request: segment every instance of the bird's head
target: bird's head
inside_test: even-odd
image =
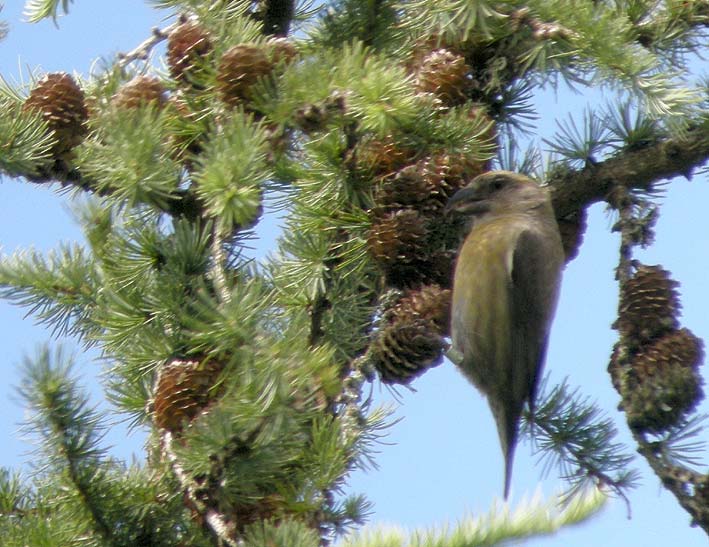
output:
[[[469,216],[483,216],[489,214],[499,214],[521,212],[535,208],[548,202],[548,195],[546,190],[524,175],[507,171],[489,171],[474,178],[471,183],[457,191],[449,200],[445,207],[445,213],[458,213]]]

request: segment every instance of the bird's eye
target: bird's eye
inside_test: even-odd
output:
[[[502,189],[504,185],[504,180],[500,179],[494,179],[492,183],[492,187],[494,191],[496,191]]]

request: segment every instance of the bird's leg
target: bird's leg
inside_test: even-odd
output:
[[[454,364],[458,366],[462,365],[463,357],[463,353],[451,346],[445,354],[448,359]]]

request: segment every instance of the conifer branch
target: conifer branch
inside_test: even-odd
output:
[[[688,129],[683,135],[664,139],[657,143],[647,145],[639,149],[625,150],[605,160],[588,166],[582,169],[556,174],[547,181],[552,187],[554,207],[558,218],[562,218],[594,203],[608,199],[613,189],[620,186],[633,190],[650,191],[656,183],[662,180],[679,176],[691,177],[694,170],[706,163],[709,158],[709,126],[705,124]]]
[[[700,526],[709,536],[709,473],[702,474],[692,470],[686,466],[672,460],[668,455],[666,448],[667,440],[657,441],[651,441],[638,431],[633,431],[633,436],[638,445],[638,451],[646,460],[652,469],[661,481],[663,486],[674,495],[680,505],[692,518],[692,526]]]
[[[21,176],[34,183],[58,182],[64,188],[78,188],[92,194],[103,197],[110,197],[113,193],[110,188],[100,188],[96,180],[86,176],[80,169],[69,165],[62,161],[55,161],[46,166],[34,167],[17,172],[7,173],[13,176]],[[177,218],[183,218],[194,221],[204,216],[204,204],[202,199],[191,189],[177,189],[163,199],[161,204],[163,212]]]
[[[109,518],[105,499],[106,475],[102,458],[104,451],[96,446],[102,435],[99,415],[92,409],[88,408],[88,397],[80,392],[76,384],[69,376],[73,362],[59,350],[52,357],[47,346],[39,350],[36,360],[25,359],[26,377],[20,392],[35,413],[29,426],[43,437],[51,451],[49,457],[53,465],[65,470],[69,480],[85,509],[91,515],[93,531],[110,543],[114,538],[115,530]]]
[[[692,394],[685,384],[682,388],[690,402],[682,407],[678,401],[674,403],[678,408],[678,423],[661,426],[646,419],[643,423],[632,418],[637,409],[628,404],[630,391],[635,390],[644,398],[644,408],[670,406],[657,397],[657,393],[669,390],[658,380],[655,386],[643,373],[642,351],[666,335],[662,330],[653,333],[649,340],[637,328],[636,322],[657,320],[650,317],[637,317],[637,309],[641,309],[665,286],[662,282],[646,283],[643,289],[630,289],[634,273],[641,265],[633,259],[633,251],[638,246],[644,247],[652,240],[655,216],[644,214],[643,200],[632,194],[628,187],[620,184],[614,187],[608,201],[619,214],[619,219],[613,229],[621,233],[618,265],[616,272],[621,291],[618,320],[615,325],[621,336],[614,348],[609,371],[622,398],[622,406],[639,452],[646,460],[665,488],[673,494],[679,503],[692,517],[692,525],[699,525],[709,535],[709,473],[703,475],[693,471],[680,462],[690,460],[685,454],[696,449],[696,445],[686,445],[672,451],[672,443],[696,436],[701,431],[700,418],[688,418],[684,415],[702,397],[701,390]],[[699,365],[685,355],[659,350],[660,355],[649,365],[657,369],[652,373],[663,379],[663,372],[656,361],[666,359],[674,370],[690,369],[687,374],[698,374],[690,367]],[[677,330],[677,304],[665,303],[662,310],[663,297],[659,297],[656,311],[656,315],[669,315],[666,330]],[[701,348],[696,358],[701,359]],[[650,389],[641,389],[648,383]],[[672,284],[666,277],[665,283]]]
[[[600,410],[587,400],[581,399],[576,390],[569,392],[566,384],[562,383],[541,396],[533,416],[524,416],[523,431],[531,436],[536,446],[536,452],[550,460],[562,469],[564,478],[572,484],[571,491],[578,491],[590,480],[597,486],[606,487],[629,503],[625,492],[633,487],[637,477],[637,471],[627,469],[633,457],[623,452],[623,447],[614,440],[617,432],[611,421],[600,417]]]
[[[163,28],[154,27],[151,32],[151,36],[145,40],[128,53],[119,53],[117,56],[118,60],[117,65],[122,68],[137,60],[145,61],[148,60],[153,49],[160,43],[168,38],[170,33],[182,23],[185,21],[180,17],[177,21]]]
[[[709,27],[709,0],[694,0],[673,5],[670,10],[664,10],[657,15],[646,20],[644,18],[634,24],[638,43],[647,48],[663,47],[662,37],[667,35],[670,29],[674,32],[676,37],[685,33],[691,29],[703,29]],[[707,35],[705,30],[703,36],[705,40]],[[700,46],[701,42],[697,40],[696,45]]]
[[[202,499],[196,491],[197,486],[182,466],[173,448],[173,434],[166,430],[161,433],[161,442],[164,453],[172,469],[185,492],[191,506],[203,517],[206,524],[217,540],[217,545],[224,545],[228,547],[238,547],[239,543],[233,539],[233,527],[229,525],[227,518],[214,508],[209,506],[209,503]]]
[[[564,78],[582,85],[620,84],[648,115],[633,122],[631,106],[614,119],[589,113],[586,132],[568,130],[551,149],[572,161],[549,175],[559,217],[578,221],[587,205],[604,199],[619,212],[622,243],[618,277],[624,284],[633,273],[632,247],[650,240],[656,211],[642,196],[664,178],[690,174],[709,157],[709,123],[693,111],[698,94],[677,72],[706,31],[709,2],[586,2],[534,0],[525,3],[458,0],[336,0],[310,14],[314,28],[305,47],[262,35],[287,35],[295,18],[295,0],[216,1],[156,0],[152,4],[169,10],[177,22],[155,30],[132,50],[119,56],[110,77],[77,86],[72,101],[62,92],[27,117],[23,93],[0,93],[11,107],[0,113],[0,171],[38,183],[52,182],[101,196],[106,215],[83,219],[95,256],[0,265],[0,295],[30,307],[55,327],[73,320],[82,339],[97,344],[112,361],[117,407],[153,421],[151,472],[165,473],[162,495],[174,500],[153,527],[165,531],[161,541],[117,541],[108,535],[146,527],[156,496],[124,480],[113,489],[114,469],[106,460],[80,450],[47,474],[50,489],[70,491],[76,515],[90,513],[89,524],[70,517],[65,543],[76,543],[87,532],[121,544],[309,545],[332,538],[363,520],[367,504],[356,496],[339,505],[337,494],[349,471],[368,462],[368,447],[386,426],[385,412],[371,411],[363,388],[385,361],[373,358],[375,351],[416,374],[438,360],[448,319],[446,297],[453,251],[438,213],[459,183],[486,169],[499,126],[519,127],[532,116],[532,92]],[[609,421],[598,418],[595,406],[566,393],[563,385],[540,404],[531,433],[575,487],[593,481],[623,496],[633,479]],[[446,532],[364,540],[360,544],[467,547],[547,533],[591,515],[601,503],[596,489],[584,509],[559,516],[546,505],[521,514],[497,513]],[[633,428],[642,454],[699,525],[707,522],[709,478],[690,471],[680,443],[693,432],[687,419],[655,441]],[[166,60],[171,69],[159,79],[160,108],[101,108],[126,87],[122,79],[133,62],[147,60],[184,19],[178,12],[194,13],[200,36],[182,41],[183,52]],[[265,191],[283,190],[288,222],[279,253],[261,270],[230,263],[242,241],[233,236],[259,222]],[[63,138],[56,121],[71,121],[72,107],[85,111],[72,148],[56,153]],[[71,411],[65,424],[56,412],[53,421],[64,438],[93,432]],[[26,5],[53,17],[72,0],[30,0]],[[393,286],[402,291],[393,309],[376,308],[377,297]],[[62,529],[64,512],[56,503],[46,525]],[[167,96],[180,100],[180,111],[165,107]],[[52,500],[37,498],[37,508],[52,507]],[[376,324],[385,309],[393,321]],[[247,52],[229,60],[224,51]],[[117,515],[135,506],[135,515]],[[315,121],[305,118],[311,104]]]
[[[56,25],[60,8],[60,4],[64,15],[68,14],[70,3],[73,3],[73,0],[28,0],[25,5],[25,14],[30,22],[37,23],[43,19],[51,17]]]
[[[0,111],[0,170],[11,176],[33,175],[39,166],[46,165],[49,161],[54,140],[47,130],[47,126],[40,116],[20,112],[18,108],[3,103]],[[0,86],[5,85],[0,77]]]
[[[37,252],[16,253],[0,260],[0,296],[26,308],[41,321],[51,325],[56,333],[78,333],[85,332],[91,328],[90,311],[96,304],[95,290],[97,278],[95,266],[86,255],[85,251],[78,246],[63,246],[46,257]]]
[[[534,498],[522,504],[513,511],[506,507],[499,508],[495,505],[486,515],[464,518],[454,526],[447,526],[440,529],[417,531],[408,534],[399,529],[381,527],[358,534],[342,543],[344,547],[376,547],[385,545],[389,547],[483,547],[501,545],[529,538],[543,536],[553,533],[563,526],[583,522],[597,513],[604,505],[606,501],[605,495],[597,489],[591,489],[576,495],[564,503],[560,500],[543,501],[538,498]]]
[[[521,27],[526,26],[532,30],[532,37],[537,40],[543,40],[568,39],[575,34],[572,30],[561,25],[555,22],[547,22],[531,15],[531,11],[529,7],[522,7],[512,12],[509,17],[514,26]]]
[[[318,345],[323,335],[325,334],[322,327],[323,317],[326,311],[332,307],[326,295],[324,294],[318,294],[310,306],[310,321],[309,344],[310,346],[314,347]]]

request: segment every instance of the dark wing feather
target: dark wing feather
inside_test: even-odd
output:
[[[533,409],[534,400],[545,357],[551,319],[556,304],[560,261],[555,234],[531,229],[520,233],[516,244],[512,262],[511,312],[512,322],[512,361],[521,364],[519,372],[525,371],[515,382],[514,391],[515,398],[529,401],[530,409]]]

